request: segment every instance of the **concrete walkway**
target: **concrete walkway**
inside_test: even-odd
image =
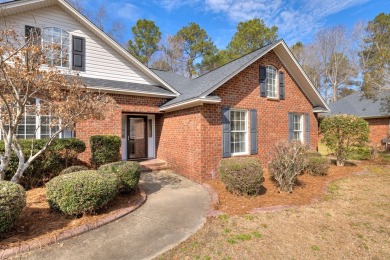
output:
[[[91,259],[95,260],[102,259],[149,259],[157,256],[187,238],[199,229],[205,221],[205,215],[209,208],[210,201],[208,193],[198,184],[168,171],[164,171],[156,173],[142,173],[141,184],[148,195],[147,201],[140,209],[114,222],[59,244],[47,247],[42,250],[34,251],[22,257],[29,259],[64,259],[68,260],[79,259]]]

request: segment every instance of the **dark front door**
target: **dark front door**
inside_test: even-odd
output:
[[[132,159],[147,158],[147,134],[146,127],[147,117],[137,116],[128,116],[127,121],[127,130],[128,128],[127,134],[128,146],[127,144],[128,150],[128,159]]]

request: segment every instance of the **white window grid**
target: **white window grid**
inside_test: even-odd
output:
[[[46,53],[46,60],[47,64],[52,66],[67,67],[69,66],[69,56],[70,38],[69,33],[61,29],[53,27],[44,27],[42,35],[42,42],[44,46],[49,46],[58,45],[60,50],[52,50]]]
[[[278,94],[277,87],[277,71],[275,67],[271,66],[267,66],[266,69],[266,74],[267,82],[266,80],[267,92],[267,97],[273,98],[277,98],[277,92]]]
[[[303,118],[302,114],[294,114],[293,117],[293,131],[294,135],[293,138],[294,140],[298,140],[303,141]]]
[[[232,155],[246,154],[248,149],[248,128],[247,111],[245,110],[231,110],[231,151]]]

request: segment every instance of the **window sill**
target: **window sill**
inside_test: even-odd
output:
[[[280,101],[280,99],[278,98],[267,97],[267,100],[272,101]]]
[[[251,155],[247,152],[244,152],[240,153],[233,153],[231,154],[232,158],[234,156],[244,156]]]

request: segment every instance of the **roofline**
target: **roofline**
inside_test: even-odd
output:
[[[204,92],[200,95],[200,97],[205,98],[206,97],[221,86],[225,83],[231,79],[246,68],[258,59],[268,53],[268,51],[257,56],[246,63],[245,64],[245,65],[241,67],[234,72],[230,74],[215,85],[210,89]],[[267,47],[271,49],[272,49],[278,45],[282,40],[280,40],[276,42],[267,46],[261,47],[263,48]],[[241,57],[240,58],[247,56],[245,55]],[[224,66],[230,63],[230,62],[224,65]],[[249,55],[250,53],[246,54]]]
[[[95,91],[101,91],[109,93],[118,94],[132,95],[143,96],[155,97],[166,98],[173,98],[177,96],[175,95],[169,95],[156,92],[141,91],[129,90],[122,90],[111,88],[107,88],[91,87],[87,85],[87,88],[92,90]]]
[[[295,64],[299,69],[300,71],[304,76],[306,80],[310,85],[322,102],[325,106],[325,108],[329,111],[331,111],[330,107],[328,105],[317,89],[315,87],[309,78],[306,73],[303,69],[301,65],[300,65],[295,57],[284,41],[283,39],[282,42],[281,40],[283,46],[287,51],[289,55],[293,60]]]
[[[62,8],[67,10],[80,19],[86,24],[92,32],[96,34],[101,36],[108,44],[110,46],[124,57],[139,69],[150,77],[156,80],[169,90],[178,96],[181,94],[171,86],[134,57],[128,52],[119,44],[105,33],[105,32],[100,29],[87,18],[82,14],[78,11],[71,5],[64,0],[51,0]],[[21,6],[27,4],[32,4],[46,0],[23,0],[19,1],[6,2],[1,4],[3,8],[8,8],[14,6]]]
[[[199,97],[195,98],[183,101],[166,107],[162,106],[160,107],[159,111],[164,112],[170,112],[183,109],[197,106],[205,104],[216,104],[221,102],[221,98],[220,97],[206,98],[202,98]]]

